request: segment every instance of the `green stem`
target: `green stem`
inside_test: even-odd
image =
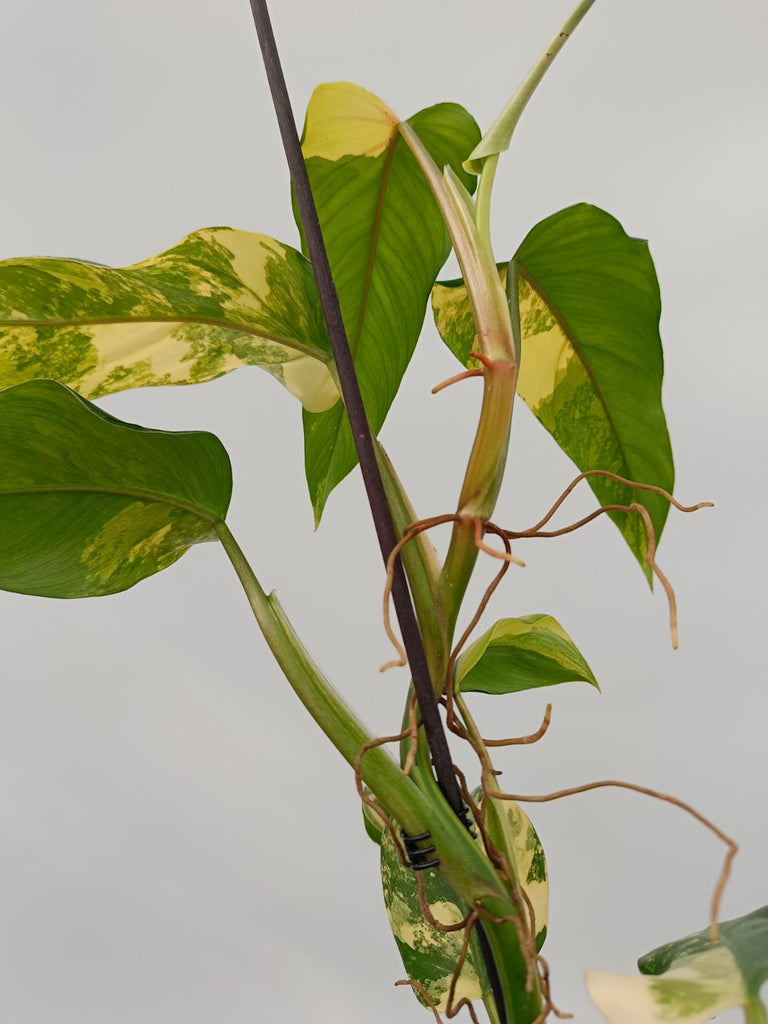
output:
[[[749,1000],[745,1007],[745,1020],[746,1024],[768,1024],[768,1016],[764,1005],[758,997],[754,997]]]
[[[479,423],[466,471],[457,509],[458,514],[466,518],[455,522],[443,572],[442,600],[451,636],[461,604],[478,555],[474,525],[468,517],[477,517],[484,523],[490,519],[497,500],[505,470],[515,393],[516,368],[514,363],[496,362],[488,367],[484,375],[484,391]]]
[[[481,238],[490,248],[490,205],[491,193],[500,153],[508,149],[513,135],[521,116],[533,94],[554,60],[570,36],[593,5],[596,0],[581,0],[573,11],[550,41],[525,78],[470,156],[467,165],[480,172],[476,206],[476,224]]]
[[[437,554],[426,533],[422,532],[404,546],[401,553],[401,558],[409,583],[433,686],[436,692],[441,691],[448,657],[445,615],[440,600],[440,575],[441,569]],[[399,541],[405,529],[418,518],[383,446],[377,440],[376,445],[377,459],[396,535]]]
[[[516,911],[490,863],[446,802],[430,771],[418,769],[418,782],[406,776],[384,749],[376,746],[367,753],[363,762],[363,778],[384,810],[410,835],[430,831],[440,862],[440,872],[462,901],[471,906],[480,901],[493,917],[504,917]],[[274,656],[297,695],[318,724],[348,762],[353,765],[361,747],[372,738],[310,657],[273,594],[267,596],[227,525],[220,521],[214,528],[238,576],[259,625]],[[527,1024],[538,1016],[540,1000],[537,992],[525,993],[526,966],[513,924],[495,925],[486,921],[485,928],[496,962],[503,965],[502,977],[509,1024]],[[424,740],[425,764],[429,765],[429,751]]]

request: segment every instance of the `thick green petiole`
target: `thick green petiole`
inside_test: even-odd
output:
[[[480,903],[491,918],[503,918],[516,913],[515,907],[487,858],[450,808],[429,771],[422,772],[418,783],[404,773],[382,747],[371,748],[362,763],[363,778],[386,813],[411,835],[429,830],[440,862],[440,872],[460,899],[470,907]],[[218,522],[216,532],[237,573],[262,632],[281,669],[310,714],[349,763],[354,764],[360,750],[372,738],[307,653],[274,595],[266,595],[226,523]],[[496,962],[500,964],[508,1024],[529,1024],[539,1013],[538,991],[526,992],[525,983],[528,972],[514,923],[497,924],[487,918],[483,924]]]

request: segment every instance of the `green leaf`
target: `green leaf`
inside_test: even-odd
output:
[[[588,665],[563,627],[551,616],[536,614],[517,618],[508,618],[497,621],[490,629],[468,647],[458,659],[455,668],[455,682],[462,692],[474,691],[495,694],[515,692],[572,681],[585,681],[599,689],[598,684]]]
[[[547,866],[543,847],[535,828],[527,814],[517,802],[491,799],[488,803],[488,826],[492,833],[493,843],[511,853],[521,885],[527,895],[534,913],[536,948],[540,951],[547,935],[549,892]],[[479,788],[471,794],[475,803],[480,804],[483,797],[483,790]],[[501,838],[497,833],[500,827],[502,834]],[[491,810],[495,813],[495,823]]]
[[[661,400],[663,357],[659,333],[660,299],[656,274],[646,242],[629,237],[615,218],[595,207],[581,203],[553,215],[533,228],[517,251],[512,266],[517,278],[522,338],[518,393],[581,471],[599,469],[671,491],[674,480],[673,460]],[[437,327],[444,341],[464,365],[475,364],[468,355],[475,343],[474,328],[463,282],[448,282],[433,289],[433,305]],[[601,504],[642,504],[649,512],[657,540],[661,537],[669,506],[661,496],[596,477],[588,480]],[[650,580],[645,531],[638,515],[611,514]]]
[[[451,982],[460,954],[464,935],[463,930],[448,933],[435,929],[425,919],[419,906],[417,873],[402,864],[390,835],[385,830],[381,837],[381,870],[384,898],[390,925],[408,977],[423,986],[440,1012],[446,1012]],[[435,919],[447,925],[458,923],[466,917],[468,911],[435,869],[421,871],[427,902]],[[490,988],[476,934],[473,930],[467,957],[455,990],[454,1006],[463,998],[474,1000],[482,999]],[[423,998],[416,992],[418,1000],[424,1003]]]
[[[303,150],[366,410],[374,432],[379,433],[419,337],[432,284],[450,251],[448,234],[430,190],[414,158],[398,132],[399,119],[378,97],[350,83],[321,84],[310,99],[303,137]],[[346,414],[340,401],[332,409],[320,413],[304,412],[306,477],[317,523],[332,489],[356,466],[357,458]],[[467,187],[473,188],[475,179],[461,170],[461,164],[481,136],[471,115],[457,104],[441,104],[419,112],[409,121],[439,166],[452,165]]]
[[[745,1008],[748,1022],[766,1021],[765,1010],[759,999],[760,988],[768,979],[768,907],[764,907],[748,915],[719,924],[720,940],[712,945],[707,929],[653,950],[637,962],[644,977],[624,976],[598,971],[587,971],[587,983],[591,997],[612,1024],[668,1024],[674,1022],[701,1024],[726,1008],[739,1005]]]
[[[310,263],[298,252],[266,236],[225,228],[210,228],[192,233],[168,251],[128,267],[116,269],[82,261],[44,258],[16,259],[0,263],[0,387],[35,378],[56,378],[90,399],[133,387],[204,382],[245,365],[262,365],[313,412],[329,408],[339,397],[329,369],[331,353]]]
[[[225,517],[232,488],[230,460],[219,440],[209,433],[154,431],[116,420],[58,382],[38,380],[24,383],[0,392],[0,589],[61,599],[103,595],[124,590],[175,562],[192,544],[214,539],[213,527]]]

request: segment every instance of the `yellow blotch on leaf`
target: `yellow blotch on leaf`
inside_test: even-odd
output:
[[[309,103],[302,146],[305,160],[316,156],[333,162],[345,156],[358,156],[377,157],[387,148],[396,132],[400,119],[382,100],[366,90],[351,83],[341,82],[322,84],[315,89]]]

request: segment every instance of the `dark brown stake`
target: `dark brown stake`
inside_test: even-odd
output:
[[[309,181],[287,89],[265,0],[250,0],[253,15],[302,224],[333,351],[342,393],[384,562],[397,542],[375,456],[372,436],[361,396]],[[398,562],[391,590],[437,779],[449,803],[456,812],[461,811],[461,798],[451,768],[452,762],[439,714],[426,659],[402,566]]]
[[[358,384],[322,234],[270,19],[266,0],[249,0],[305,237],[333,351],[342,394],[350,424],[366,491],[384,563],[397,541],[375,455],[373,441]],[[463,803],[452,767],[452,760],[443,728],[424,650],[402,564],[398,561],[395,567],[392,594],[427,741],[438,784],[454,813],[461,818]],[[501,1021],[507,1020],[499,976],[485,934],[479,929],[481,947]]]

